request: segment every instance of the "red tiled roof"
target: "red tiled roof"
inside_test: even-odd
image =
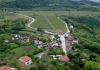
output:
[[[23,59],[25,61],[31,60],[32,59],[28,56],[24,56],[20,58]]]
[[[69,60],[68,56],[61,56],[58,58],[62,61],[69,61]]]
[[[1,65],[0,70],[11,70],[10,67],[6,66],[2,66]]]
[[[25,67],[26,66],[25,63],[21,62],[19,62],[19,64],[21,67]]]

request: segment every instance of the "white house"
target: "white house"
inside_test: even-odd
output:
[[[73,25],[70,25],[70,28],[73,29],[74,28]]]
[[[22,67],[32,64],[32,61],[30,57],[28,56],[24,56],[19,58],[20,63],[19,63],[21,67],[22,65]]]

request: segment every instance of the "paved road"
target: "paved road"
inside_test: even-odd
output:
[[[59,35],[60,39],[62,43],[61,46],[62,44],[62,48],[65,53],[66,54],[67,54],[65,42],[65,38],[64,35]]]
[[[62,43],[61,46],[62,44],[62,48],[66,55],[67,55],[66,46],[65,36],[68,36],[68,34],[70,31],[66,22],[62,21],[65,23],[66,27],[67,30],[65,34],[61,35],[59,35],[60,39]]]

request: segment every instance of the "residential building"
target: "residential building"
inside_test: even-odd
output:
[[[19,62],[20,66],[24,67],[25,66],[32,64],[32,61],[30,57],[28,56],[24,56],[19,58]]]
[[[70,61],[68,57],[69,56],[60,56],[59,59],[60,60],[63,62],[69,62]]]
[[[67,40],[66,41],[66,49],[67,51],[71,51],[72,49],[71,42]]]

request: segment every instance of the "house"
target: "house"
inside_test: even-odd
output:
[[[7,66],[2,66],[1,65],[0,70],[18,70],[15,68],[11,68]]]
[[[51,35],[51,39],[54,39],[55,38],[54,35]]]
[[[22,67],[32,64],[32,61],[30,57],[28,56],[24,56],[19,58],[19,63],[21,67]]]
[[[66,49],[67,51],[71,51],[72,49],[71,42],[67,40],[66,41]]]
[[[73,36],[69,35],[67,38],[67,40],[72,41],[74,40]]]
[[[72,45],[74,43],[79,43],[79,40],[75,39],[72,41]]]
[[[37,45],[39,45],[43,43],[42,41],[36,40],[33,42]]]
[[[63,62],[69,62],[70,61],[68,57],[69,56],[60,56],[59,59],[60,60]]]
[[[49,58],[54,59],[59,59],[60,56],[63,56],[61,55],[49,55]]]
[[[6,43],[8,43],[10,41],[7,39],[3,41]]]
[[[49,46],[45,47],[45,50],[48,50],[46,51],[50,50],[51,46],[47,45]]]
[[[70,28],[73,29],[74,28],[73,25],[70,25]]]

